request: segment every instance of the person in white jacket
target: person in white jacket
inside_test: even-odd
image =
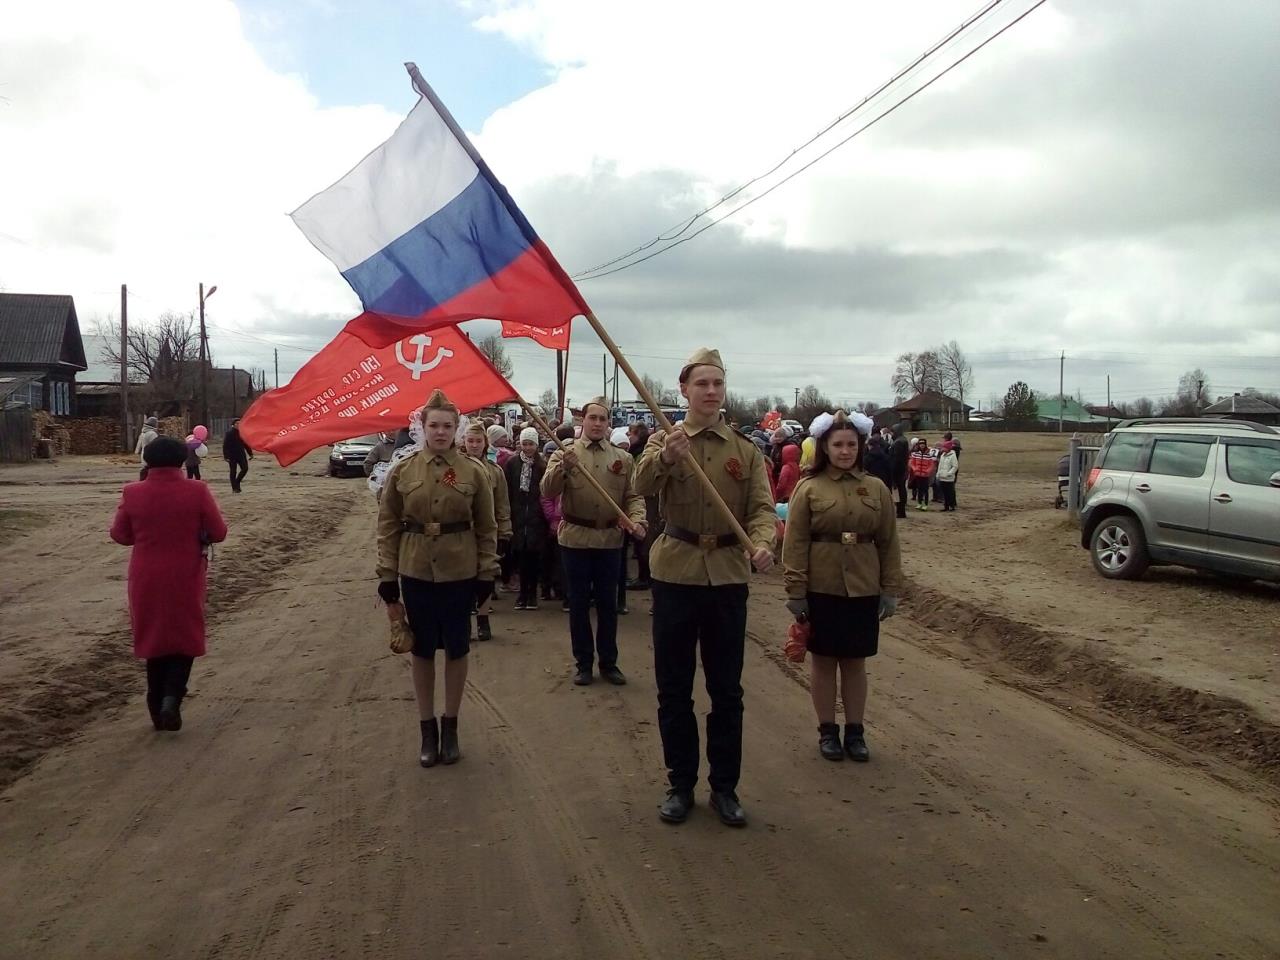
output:
[[[141,462],[145,462],[142,455],[145,448],[148,444],[158,436],[158,422],[155,416],[145,418],[143,430],[139,434],[134,453],[138,455]]]
[[[943,504],[943,512],[954,512],[956,508],[956,485],[958,474],[958,458],[953,441],[943,441],[935,478]]]

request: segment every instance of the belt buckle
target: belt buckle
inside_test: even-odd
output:
[[[423,523],[423,531],[426,536],[441,536],[441,523],[437,522]]]
[[[841,543],[844,545],[856,544],[858,541],[858,535],[854,532],[845,531],[841,533]]]
[[[710,551],[718,548],[718,537],[714,534],[700,534],[698,538],[698,546],[704,551]]]

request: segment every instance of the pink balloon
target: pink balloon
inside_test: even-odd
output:
[[[193,436],[202,442],[208,438],[208,430],[206,426],[202,425],[196,425],[193,430]]]

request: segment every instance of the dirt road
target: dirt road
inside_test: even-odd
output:
[[[0,692],[7,758],[17,779],[0,798],[0,957],[753,957],[1272,957],[1280,953],[1280,859],[1275,788],[1209,756],[1188,767],[1165,754],[951,655],[951,638],[903,615],[891,622],[871,672],[870,765],[821,761],[803,677],[777,655],[784,619],[776,576],[752,586],[743,793],[752,823],[744,832],[722,828],[704,804],[678,829],[656,821],[662,781],[645,598],[635,599],[620,636],[627,688],[570,686],[566,623],[558,608],[495,616],[496,641],[474,647],[471,688],[461,716],[462,763],[423,771],[416,763],[417,732],[405,659],[385,652],[382,616],[371,601],[371,504],[358,483],[319,478],[315,463],[292,473],[257,462],[241,498],[214,479],[233,531],[215,563],[210,655],[197,664],[181,734],[151,732],[122,617],[124,553],[103,537],[125,468],[66,464],[52,486],[38,472],[0,474],[0,508],[11,511],[0,590]],[[39,730],[39,743],[14,732],[18,724]]]

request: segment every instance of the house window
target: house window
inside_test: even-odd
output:
[[[28,400],[30,407],[34,410],[44,409],[43,397],[44,383],[36,380],[28,385]]]

